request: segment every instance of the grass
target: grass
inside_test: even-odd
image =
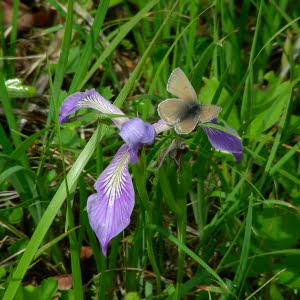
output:
[[[1,28],[11,27],[11,34],[6,38],[1,29],[0,97],[2,106],[0,128],[0,205],[0,294],[3,299],[52,299],[55,295],[60,299],[296,299],[300,288],[299,212],[300,198],[299,163],[300,136],[299,97],[299,6],[296,1],[245,1],[240,5],[232,1],[151,1],[100,1],[99,5],[90,1],[49,1],[58,17],[42,27],[37,24],[22,33],[17,27],[22,6],[17,0],[11,8],[12,21],[4,24],[4,14],[0,13]],[[171,95],[166,92],[166,82],[172,70],[177,66],[186,71],[202,103],[215,103],[223,107],[219,120],[237,130],[242,138],[244,149],[242,161],[238,165],[232,156],[212,150],[200,127],[189,135],[179,136],[172,130],[157,136],[154,144],[141,149],[138,163],[130,167],[136,194],[130,226],[110,243],[107,258],[103,256],[98,242],[89,224],[85,208],[88,195],[94,193],[93,184],[101,172],[109,163],[122,142],[111,122],[89,110],[76,121],[60,126],[58,122],[58,109],[68,95],[77,91],[93,88],[123,110],[128,117],[139,116],[151,123],[158,121],[157,104]],[[182,140],[187,150],[178,153],[179,167],[169,155],[161,165],[162,153],[176,137]],[[21,90],[15,97],[5,80],[15,78],[22,79]],[[46,58],[37,64],[28,56],[46,53]],[[34,86],[37,90],[34,95],[26,93],[26,87]],[[62,277],[72,281],[62,289]]]

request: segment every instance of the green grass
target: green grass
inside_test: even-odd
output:
[[[242,1],[241,5],[234,1],[153,1],[100,1],[99,5],[89,1],[59,1],[63,8],[54,1],[49,1],[59,17],[43,27],[36,25],[26,32],[18,32],[20,2],[15,0],[12,8],[11,34],[4,38],[4,14],[0,13],[1,48],[0,71],[0,97],[2,109],[0,123],[0,293],[2,299],[51,299],[55,294],[61,299],[296,299],[300,289],[300,252],[299,247],[300,203],[299,156],[300,145],[299,88],[300,73],[298,40],[300,11],[297,1]],[[76,121],[60,126],[58,122],[58,110],[63,100],[71,93],[93,88],[123,110],[128,117],[139,116],[151,123],[158,121],[157,106],[160,101],[171,97],[166,90],[166,82],[174,67],[180,67],[188,75],[202,103],[215,103],[222,106],[221,121],[238,131],[243,140],[244,150],[242,162],[238,165],[230,155],[213,151],[200,126],[189,135],[179,136],[172,130],[156,136],[155,144],[141,148],[138,164],[130,165],[135,191],[135,206],[129,226],[110,243],[107,259],[103,256],[98,242],[89,224],[85,208],[88,195],[94,193],[93,184],[103,169],[108,165],[122,142],[111,122],[90,111]],[[170,156],[160,165],[163,152],[175,138],[181,138],[188,150],[180,154],[180,168]],[[72,274],[72,286],[59,291],[57,277]],[[13,94],[5,81],[14,78],[22,79],[20,92]],[[46,53],[48,57],[29,72],[35,61],[25,56]],[[25,87],[41,89],[41,81],[45,83],[43,94],[32,96]],[[93,21],[90,25],[83,19],[83,15]],[[7,60],[21,55],[24,59]]]

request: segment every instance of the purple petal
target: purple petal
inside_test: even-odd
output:
[[[161,119],[162,120],[160,120],[156,123],[155,123],[152,125],[155,130],[157,134],[167,130],[171,129],[172,127],[168,125]]]
[[[128,164],[130,155],[128,145],[123,145],[118,151],[113,159],[106,169],[101,173],[94,186],[97,191],[97,193],[90,196],[87,203],[87,210],[90,224],[96,234],[101,246],[103,253],[106,257],[108,244],[112,238],[116,236],[128,226],[130,222],[130,218],[134,205],[134,191],[131,177],[128,171]]]
[[[124,113],[118,108],[105,99],[98,93],[94,89],[87,91],[83,92],[79,92],[72,94],[65,99],[60,108],[59,115],[59,121],[61,124],[67,122],[70,114],[82,108],[92,108],[97,110],[102,113],[111,114],[119,114],[124,115]],[[119,117],[121,118],[112,118],[113,122],[120,128],[122,124],[128,120],[128,118]]]
[[[236,158],[237,162],[240,162],[242,155],[243,150],[241,138],[230,134],[224,131],[214,128],[203,126],[202,127],[202,128],[206,134],[212,146],[217,150],[224,152],[228,152],[232,154]],[[226,127],[226,129],[230,131],[236,135],[238,135],[236,131],[232,128]],[[212,123],[216,123],[215,119]]]
[[[153,143],[155,138],[156,133],[152,125],[143,121],[139,118],[136,117],[124,123],[123,124],[119,134],[126,143],[130,150],[131,160],[132,164],[136,162],[138,158],[137,155],[139,147],[143,144],[147,144],[149,145]]]

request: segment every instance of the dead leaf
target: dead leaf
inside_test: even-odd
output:
[[[71,274],[67,274],[63,275],[58,275],[54,276],[58,281],[58,289],[61,290],[68,290],[72,288],[72,278]]]
[[[89,259],[93,254],[92,248],[89,246],[82,246],[80,252],[80,259],[84,261],[85,260]]]

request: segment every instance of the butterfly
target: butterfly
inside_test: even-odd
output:
[[[196,93],[189,80],[182,70],[179,68],[175,68],[172,72],[168,80],[167,87],[168,92],[178,97],[162,101],[158,106],[158,113],[161,119],[169,126],[173,126],[177,134],[188,134],[195,128],[198,122],[204,123],[209,122],[216,118],[222,109],[220,106],[214,105],[203,105],[198,102]]]

